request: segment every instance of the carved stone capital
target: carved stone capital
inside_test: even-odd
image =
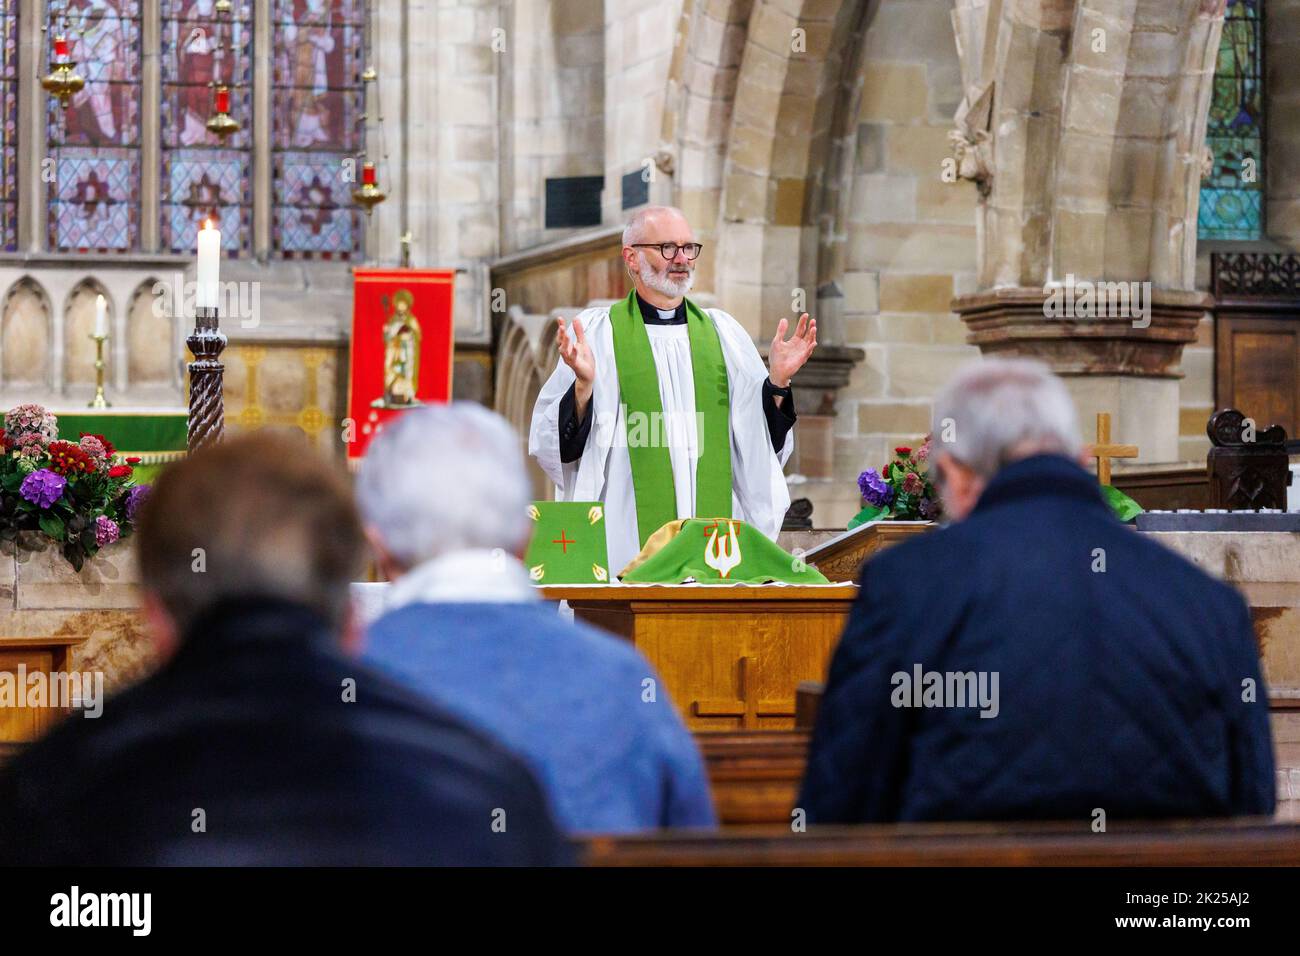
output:
[[[1213,301],[1206,293],[1168,290],[1137,291],[1143,303],[1140,316],[1111,307],[1085,309],[1077,298],[1078,309],[1063,310],[1062,303],[1067,293],[1077,295],[1083,283],[1065,290],[1017,287],[977,293],[953,299],[952,307],[968,326],[968,342],[979,347],[983,354],[1030,357],[1045,361],[1057,374],[1079,376],[1125,375],[1160,378],[1182,378],[1180,363],[1184,346],[1195,340],[1197,325]],[[1143,284],[1137,284],[1139,290],[1150,289]],[[1132,283],[1113,283],[1132,287]]]

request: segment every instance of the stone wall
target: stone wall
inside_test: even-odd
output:
[[[932,398],[957,366],[978,354],[966,341],[966,329],[949,307],[954,296],[974,290],[976,274],[975,188],[970,183],[942,181],[943,161],[951,155],[948,136],[961,87],[952,27],[945,5],[907,0],[882,5],[866,33],[866,58],[849,216],[844,311],[845,344],[863,348],[867,353],[838,399],[834,467],[840,496],[826,500],[816,514],[818,527],[843,524],[846,509],[857,507],[855,478],[866,467],[880,468],[898,444],[914,445],[929,429]]]
[[[0,545],[0,635],[16,637],[76,636],[86,638],[73,652],[72,665],[77,670],[104,672],[105,690],[111,694],[149,672],[153,668],[151,648],[144,633],[138,594],[139,575],[130,538],[105,547],[78,572],[73,570],[56,547],[37,533],[24,534],[21,548],[7,542]]]

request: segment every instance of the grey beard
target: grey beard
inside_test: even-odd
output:
[[[694,275],[692,270],[682,281],[674,281],[666,274],[659,275],[642,256],[640,278],[646,286],[661,294],[675,298],[685,296],[692,288]]]

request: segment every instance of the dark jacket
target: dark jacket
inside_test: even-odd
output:
[[[1108,819],[1272,814],[1275,786],[1267,701],[1248,609],[1237,592],[1111,516],[1091,475],[1063,457],[1039,456],[1012,464],[995,476],[967,520],[900,545],[871,560],[862,572],[861,591],[831,665],[799,804],[811,822],[1073,819],[1091,822],[1102,809]],[[970,683],[946,676],[971,673],[984,676],[988,701],[997,675],[997,706],[956,706]],[[935,685],[928,672],[944,674],[947,707],[918,706],[910,688],[919,664],[922,688]]]
[[[325,621],[306,608],[272,599],[223,604],[197,622],[174,657],[154,676],[106,701],[100,718],[71,717],[0,770],[0,864],[208,865],[541,864],[568,862],[568,851],[548,812],[544,796],[523,764],[496,744],[340,653]]]

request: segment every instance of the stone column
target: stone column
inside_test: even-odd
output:
[[[160,121],[161,115],[160,0],[144,0],[141,6],[142,59],[140,133],[141,186],[140,207],[140,249],[146,252],[157,252],[160,245],[160,221],[161,193],[166,187],[161,181],[160,157],[161,137]],[[124,364],[124,342],[114,342],[115,355],[121,351],[118,367]]]
[[[955,155],[957,175],[979,183],[979,289],[952,302],[969,329],[968,339],[985,353],[1039,357],[1068,379],[1087,439],[1097,412],[1111,412],[1114,440],[1139,446],[1143,463],[1178,461],[1178,383],[1182,348],[1195,339],[1195,327],[1210,305],[1209,297],[1193,291],[1200,162],[1224,5],[1196,0],[1136,0],[1122,5],[1096,0],[1036,0],[1014,4],[962,2],[957,23],[965,96],[956,114]],[[1143,305],[1139,317],[1130,298]]]
[[[274,202],[272,178],[271,107],[271,63],[272,29],[270,1],[254,4],[254,27],[252,52],[253,102],[252,130],[253,150],[252,183],[253,187],[252,250],[255,257],[264,260],[270,256],[272,244],[272,209]]]
[[[1212,299],[1200,292],[1154,291],[1145,305],[1149,313],[1135,318],[1131,316],[1088,317],[1079,315],[1087,288],[1068,287],[1051,290],[1016,288],[974,294],[954,300],[953,308],[960,313],[969,330],[968,339],[986,355],[1019,356],[1042,360],[1064,379],[1078,406],[1084,441],[1092,441],[1096,412],[1111,414],[1113,439],[1139,447],[1139,463],[1176,462],[1179,458],[1178,382],[1183,376],[1179,365],[1184,346],[1196,339],[1196,327]],[[1074,295],[1075,308],[1065,309],[1067,290]]]

